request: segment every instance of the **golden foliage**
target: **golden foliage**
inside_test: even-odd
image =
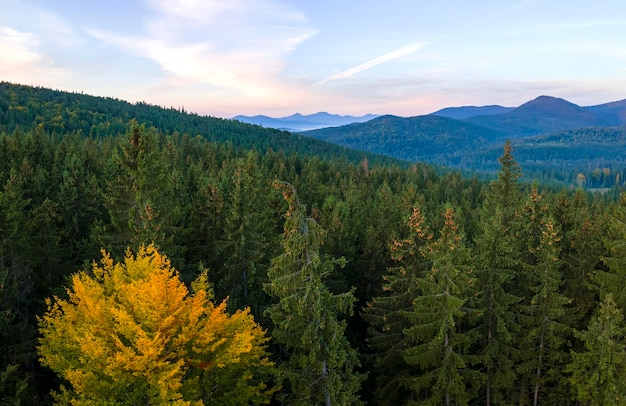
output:
[[[73,393],[63,390],[57,399],[68,398],[73,405],[103,400],[125,404],[141,403],[158,404],[201,404],[219,391],[210,392],[203,389],[202,380],[220,380],[214,376],[224,373],[232,374],[232,365],[239,371],[240,385],[253,379],[253,368],[271,366],[265,351],[266,334],[254,321],[248,310],[238,312],[232,315],[226,314],[226,301],[214,306],[205,271],[193,284],[191,293],[179,279],[169,260],[152,246],[141,247],[135,257],[128,249],[123,263],[115,263],[105,251],[99,264],[94,262],[91,273],[79,272],[72,277],[67,300],[56,297],[47,300],[48,310],[39,320],[41,336],[39,348],[40,360],[68,382]],[[251,388],[249,395],[268,402],[271,392],[262,383]],[[192,376],[196,385],[188,384]]]

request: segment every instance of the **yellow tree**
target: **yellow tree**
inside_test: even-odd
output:
[[[269,403],[273,390],[263,382],[273,367],[267,358],[265,333],[254,321],[247,308],[230,315],[226,313],[226,302],[214,305],[205,272],[192,284],[192,292],[183,284],[167,258],[150,245],[140,247],[136,255],[127,250],[123,263],[115,263],[105,251],[99,264],[94,262],[91,272],[79,272],[72,277],[67,299],[56,297],[47,300],[48,310],[39,320],[41,337],[38,349],[42,364],[48,366],[70,385],[54,395],[59,403],[79,405],[88,404],[176,404],[180,405],[225,404],[254,404]]]

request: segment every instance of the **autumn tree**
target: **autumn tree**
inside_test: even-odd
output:
[[[320,246],[323,242],[323,232],[314,219],[305,215],[305,207],[300,202],[292,185],[282,182],[275,182],[275,186],[281,190],[288,205],[283,237],[283,253],[273,259],[268,273],[269,283],[265,285],[266,292],[278,301],[267,310],[274,325],[271,338],[283,349],[278,357],[285,360],[278,366],[288,385],[283,401],[291,405],[332,404],[353,404],[358,401],[357,393],[360,387],[361,375],[354,370],[358,365],[357,354],[345,336],[346,322],[339,319],[339,314],[351,314],[354,300],[353,291],[334,295],[324,284],[324,279],[342,262],[320,255]]]
[[[140,404],[179,405],[268,403],[272,392],[261,379],[263,370],[271,367],[265,351],[266,338],[264,331],[254,322],[247,309],[230,315],[225,312],[226,301],[214,306],[206,274],[202,273],[192,285],[192,292],[183,284],[167,258],[150,245],[140,247],[136,255],[127,250],[123,263],[115,263],[105,251],[99,264],[94,263],[91,272],[83,271],[73,275],[66,299],[55,297],[47,300],[48,310],[39,320],[41,337],[38,349],[41,363],[50,368],[68,383],[54,396],[59,403],[85,404],[114,404],[135,405]]]

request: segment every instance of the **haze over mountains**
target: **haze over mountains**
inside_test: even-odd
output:
[[[320,112],[310,115],[304,115],[297,113],[290,116],[279,118],[275,118],[263,115],[249,116],[239,115],[232,118],[245,123],[258,125],[269,128],[274,128],[282,130],[297,132],[329,127],[341,126],[357,122],[366,122],[379,116],[372,114],[357,117],[349,115],[345,116],[334,114],[330,114],[326,112]]]

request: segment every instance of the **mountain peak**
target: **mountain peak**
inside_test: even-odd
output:
[[[521,105],[517,108],[521,109],[529,107],[539,107],[543,108],[560,107],[579,108],[581,107],[564,99],[546,95],[542,95]]]

